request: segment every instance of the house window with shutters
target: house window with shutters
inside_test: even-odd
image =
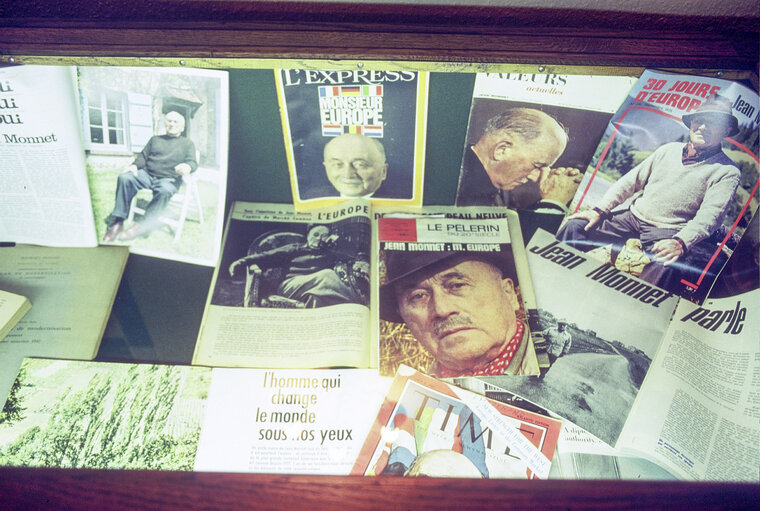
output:
[[[83,109],[85,132],[85,141],[86,149],[96,153],[131,153],[140,151],[153,133],[152,106],[152,99],[150,95],[130,93],[111,90],[100,90],[83,96]]]

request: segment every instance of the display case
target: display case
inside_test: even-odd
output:
[[[262,2],[145,0],[109,3],[44,1],[31,3],[12,1],[0,10],[0,65],[28,64],[178,66],[230,69],[230,144],[229,173],[226,210],[234,200],[290,202],[287,172],[265,174],[250,170],[283,167],[285,159],[281,133],[271,128],[279,119],[271,69],[279,67],[370,69],[394,66],[431,72],[424,200],[426,204],[453,204],[475,71],[493,72],[639,75],[647,67],[735,79],[757,90],[760,55],[760,17],[668,15],[565,9],[306,2]],[[0,507],[11,509],[97,509],[348,508],[355,509],[432,507],[437,509],[502,508],[572,509],[603,508],[673,509],[754,508],[760,498],[760,484],[629,481],[544,481],[420,479],[12,468],[0,468]],[[213,268],[132,255],[129,260],[97,359],[188,364],[191,360]],[[246,95],[248,88],[256,88],[257,95]]]

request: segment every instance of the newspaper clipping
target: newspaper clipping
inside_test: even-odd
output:
[[[230,212],[221,259],[215,271],[193,359],[193,364],[219,366],[316,368],[330,366],[369,367],[372,350],[369,332],[369,305],[371,230],[369,201],[361,199],[347,202],[331,208],[297,212],[289,205],[236,202]]]
[[[539,326],[549,346],[548,350],[551,366],[538,377],[524,378],[488,377],[486,381],[514,393],[571,421],[610,445],[614,446],[657,350],[678,300],[676,296],[572,249],[561,246],[550,233],[539,230],[527,246],[528,261],[538,304]]]
[[[15,66],[0,69],[0,154],[2,161],[0,172],[0,241],[61,246],[93,246],[97,244],[83,152],[76,92],[76,74],[74,68],[59,66]]]
[[[685,300],[681,300],[618,443],[619,447],[652,459],[683,479],[760,482],[760,346],[758,342],[760,299],[760,291],[754,291],[732,297],[707,300],[701,307]]]

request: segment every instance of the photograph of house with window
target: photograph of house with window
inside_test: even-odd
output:
[[[89,183],[98,238],[101,243],[129,244],[132,252],[142,254],[213,265],[217,258],[222,233],[227,173],[228,129],[228,78],[226,72],[197,69],[172,68],[78,67],[82,128]]]

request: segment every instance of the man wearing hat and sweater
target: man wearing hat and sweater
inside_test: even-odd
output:
[[[380,315],[382,319],[406,324],[412,334],[436,360],[427,372],[438,377],[449,377],[495,375],[539,375],[539,369],[533,345],[523,323],[514,314],[520,307],[512,280],[509,276],[511,260],[505,258],[503,253],[413,252],[389,251],[386,260],[387,282],[380,287]]]
[[[721,225],[740,180],[740,171],[736,165],[721,149],[721,140],[738,132],[738,122],[731,112],[731,105],[727,98],[713,94],[693,113],[684,115],[682,121],[689,129],[689,143],[668,143],[655,150],[651,155],[613,184],[594,208],[571,215],[568,221],[557,233],[557,238],[575,248],[586,250],[611,243],[620,247],[628,238],[638,238],[652,261],[641,273],[641,278],[653,284],[668,288],[680,280],[680,265],[676,264],[691,249],[714,233]]]

